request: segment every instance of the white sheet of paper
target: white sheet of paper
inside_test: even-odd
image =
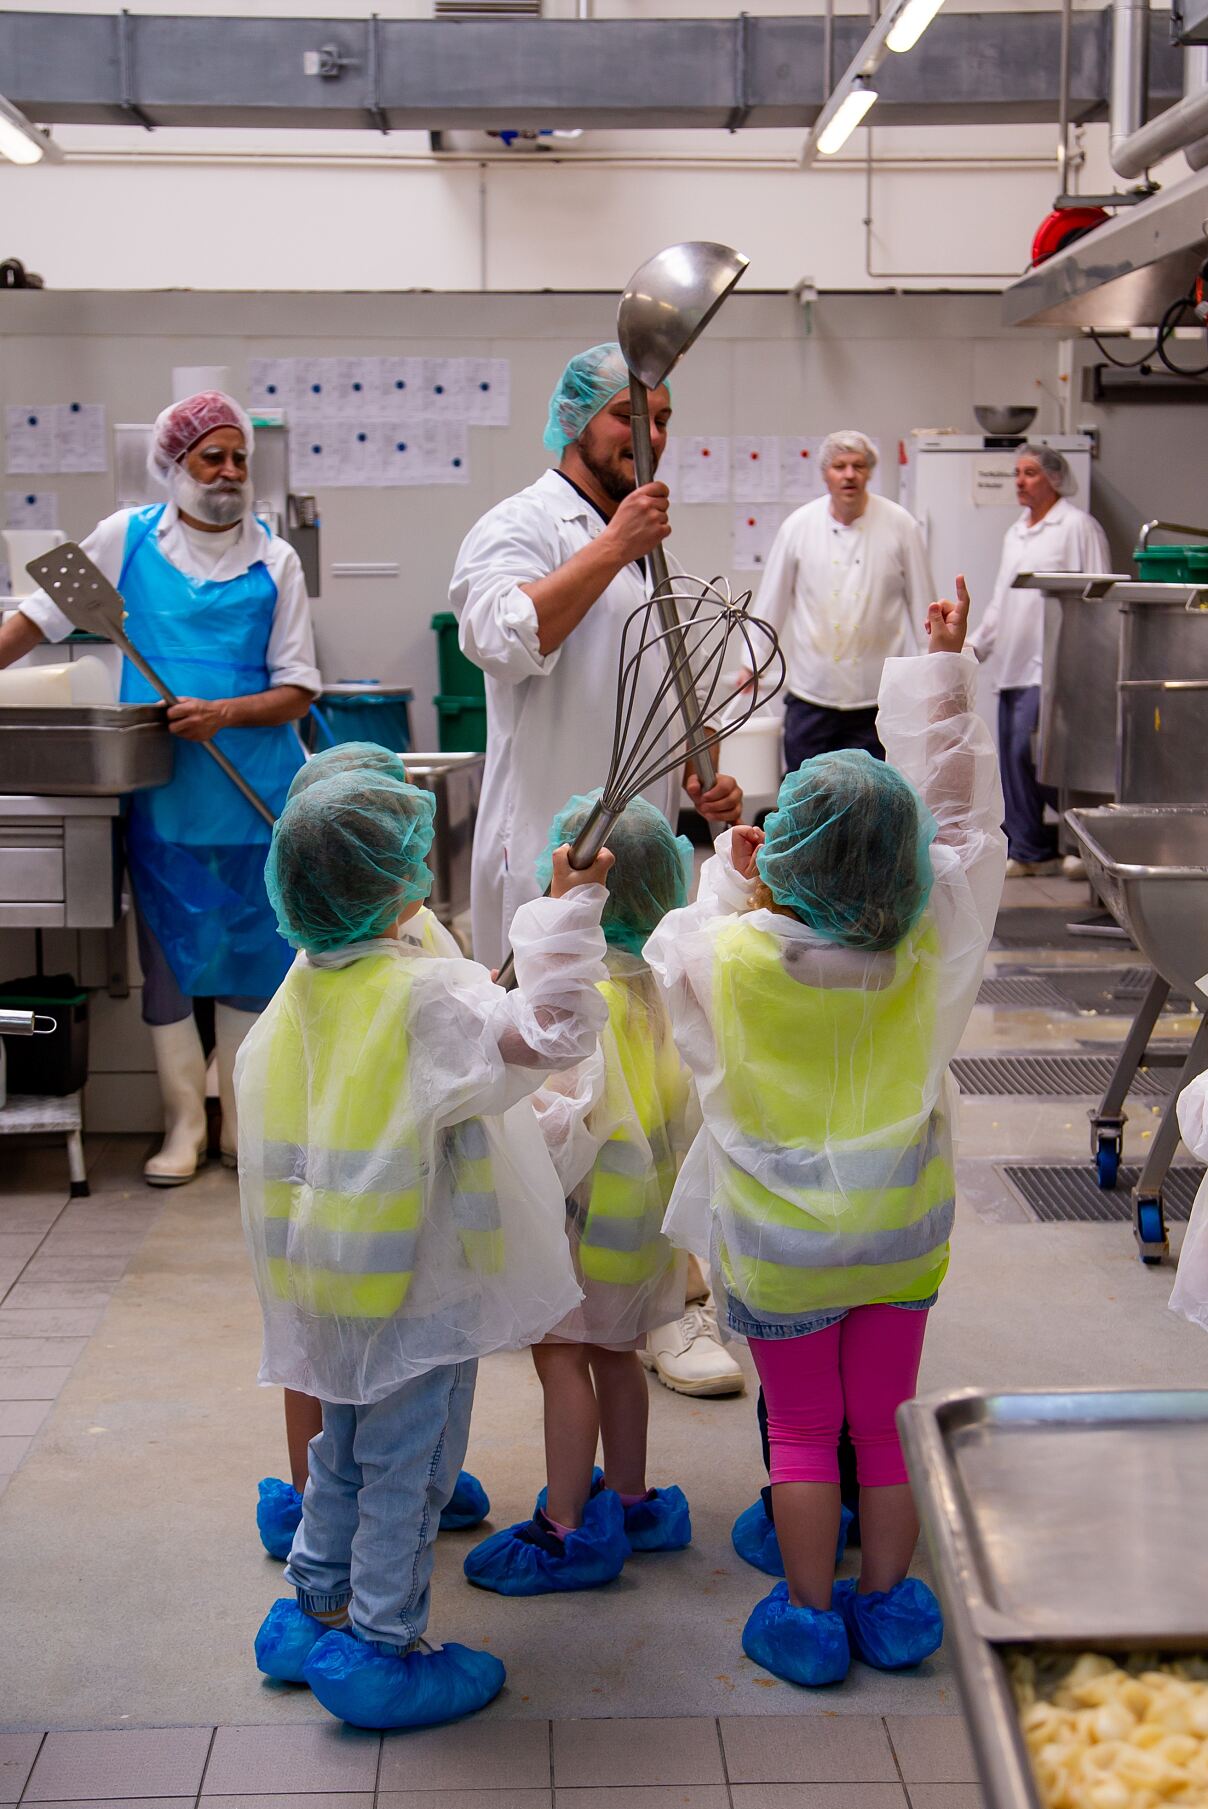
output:
[[[296,360],[288,358],[254,358],[249,360],[248,371],[249,404],[251,409],[293,409],[296,405]]]
[[[493,427],[507,427],[510,423],[510,360],[498,358],[472,358],[464,360],[467,420],[470,425]]]
[[[5,495],[5,527],[17,529],[55,529],[59,527],[59,500],[57,491],[44,489],[37,491],[7,491]]]
[[[381,487],[414,485],[426,481],[422,450],[417,437],[420,425],[415,419],[397,419],[384,423],[378,482]]]
[[[814,499],[823,493],[824,486],[818,464],[818,454],[822,440],[817,436],[780,436],[780,497],[784,501],[800,504]]]
[[[779,436],[736,436],[732,443],[732,493],[735,501],[764,503],[779,500],[781,480]]]
[[[418,357],[405,356],[401,357],[387,357],[379,360],[379,388],[382,411],[385,418],[391,421],[414,421],[424,414],[423,381],[423,360]]]
[[[58,405],[55,410],[56,470],[66,473],[101,473],[108,469],[105,439],[106,415],[104,405],[72,402]]]
[[[766,564],[776,533],[784,519],[786,512],[783,506],[776,503],[752,503],[735,508],[732,519],[732,566],[734,570],[752,572],[761,571]]]
[[[340,389],[339,384],[341,360],[334,358],[304,358],[295,361],[295,408],[304,419],[334,419],[340,414]]]
[[[680,442],[679,438],[672,436],[666,440],[656,472],[656,479],[667,485],[672,503],[679,500],[680,494]]]
[[[334,487],[370,488],[379,486],[385,431],[385,424],[366,420],[352,421],[342,420],[325,424],[324,435],[331,449],[331,464],[328,482]]]
[[[6,469],[9,473],[46,473],[56,469],[56,439],[53,406],[16,404],[5,407]]]
[[[468,485],[470,475],[468,427],[464,423],[435,421],[423,423],[423,435],[426,445],[427,483],[440,485]]]
[[[341,419],[362,421],[379,417],[381,413],[380,383],[377,359],[366,358],[339,358],[334,360],[335,370],[332,380],[334,414]]]
[[[698,504],[728,501],[730,496],[730,440],[725,436],[685,436],[680,441],[678,484],[679,499],[685,504]]]
[[[336,482],[341,468],[337,444],[338,427],[334,422],[318,417],[297,416],[289,425],[289,464],[291,488],[303,495]]]
[[[466,367],[469,361],[458,358],[424,358],[423,365],[424,414],[426,418],[439,421],[464,422],[468,419],[469,403],[468,379]]]

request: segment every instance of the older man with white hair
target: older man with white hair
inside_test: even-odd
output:
[[[759,590],[757,612],[782,635],[787,659],[785,761],[789,771],[816,754],[858,747],[884,758],[874,723],[882,666],[888,657],[917,650],[927,609],[936,594],[920,528],[908,511],[867,488],[878,459],[874,445],[862,432],[847,430],[831,433],[823,443],[819,460],[828,493],[790,514],[775,538]]]

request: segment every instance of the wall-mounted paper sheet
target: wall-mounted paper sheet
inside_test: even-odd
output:
[[[685,436],[680,441],[678,485],[680,500],[686,504],[714,503],[730,500],[730,440],[724,436]]]
[[[423,361],[420,357],[402,356],[379,359],[379,388],[383,416],[387,421],[414,420],[420,418],[424,411],[423,378]]]
[[[779,499],[781,487],[780,444],[778,436],[736,436],[732,443],[732,492],[735,502],[772,502]]]
[[[53,406],[27,405],[8,405],[5,410],[6,468],[9,473],[46,473],[56,470],[55,417]]]
[[[823,493],[824,489],[818,464],[818,453],[822,440],[816,436],[780,436],[780,500],[799,504],[812,500]]]
[[[731,533],[732,555],[732,568],[737,571],[760,572],[766,564],[776,534],[787,512],[782,505],[774,503],[764,504],[755,503],[738,507],[733,512]]]
[[[252,412],[261,409],[293,409],[296,404],[296,360],[285,358],[257,358],[249,361],[249,405]]]
[[[17,529],[56,529],[60,526],[58,492],[41,488],[36,492],[31,490],[7,491],[5,495],[5,527]]]
[[[55,411],[55,430],[57,450],[57,470],[64,473],[101,473],[108,469],[105,439],[106,413],[103,405],[71,402],[58,405]]]
[[[470,426],[505,427],[510,424],[510,360],[494,358],[473,358],[464,361],[467,398],[467,419]]]

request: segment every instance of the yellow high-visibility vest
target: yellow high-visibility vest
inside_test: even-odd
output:
[[[715,1143],[720,1262],[728,1288],[754,1311],[780,1316],[886,1301],[923,1300],[936,1291],[945,1273],[954,1207],[954,1180],[947,1127],[940,1110],[927,1108],[926,1089],[933,1058],[938,938],[925,918],[891,954],[869,959],[893,963],[892,975],[880,989],[804,985],[785,972],[778,938],[741,918],[718,934],[714,978],[714,1016],[726,1098],[741,1140],[735,1149]]]
[[[400,1311],[411,1285],[423,1213],[427,1165],[409,1114],[398,1109],[409,1079],[405,1023],[411,983],[395,957],[382,953],[337,970],[295,964],[282,985],[267,1074],[265,1109],[264,1190],[265,1233],[270,1284],[278,1296],[315,1315],[382,1320]],[[411,1127],[400,1139],[399,1120]]]
[[[676,1176],[677,1158],[673,1142],[674,1128],[684,1110],[689,1085],[670,1032],[655,1042],[650,1012],[632,985],[611,978],[598,987],[608,1005],[610,1026],[620,1068],[609,1062],[602,1110],[618,1122],[596,1158],[578,1255],[584,1276],[594,1281],[633,1286],[651,1280],[670,1260],[670,1247],[661,1234],[661,1225]],[[635,1138],[631,1112],[635,1110],[643,1142]]]

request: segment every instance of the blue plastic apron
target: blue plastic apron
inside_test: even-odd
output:
[[[278,934],[262,877],[271,829],[199,744],[177,737],[173,778],[165,785],[131,794],[126,821],[127,858],[139,909],[153,932],[184,995],[269,997],[293,961],[293,952]],[[267,652],[277,595],[276,585],[262,559],[237,578],[222,582],[198,580],[179,570],[160,551],[156,532],[164,505],[134,511],[129,522],[119,585],[127,610],[126,631],[134,644],[175,694],[206,699],[254,694],[270,687]],[[213,739],[276,814],[304,757],[295,728],[289,725],[224,729]],[[124,660],[120,699],[134,704],[157,701],[158,693]]]

